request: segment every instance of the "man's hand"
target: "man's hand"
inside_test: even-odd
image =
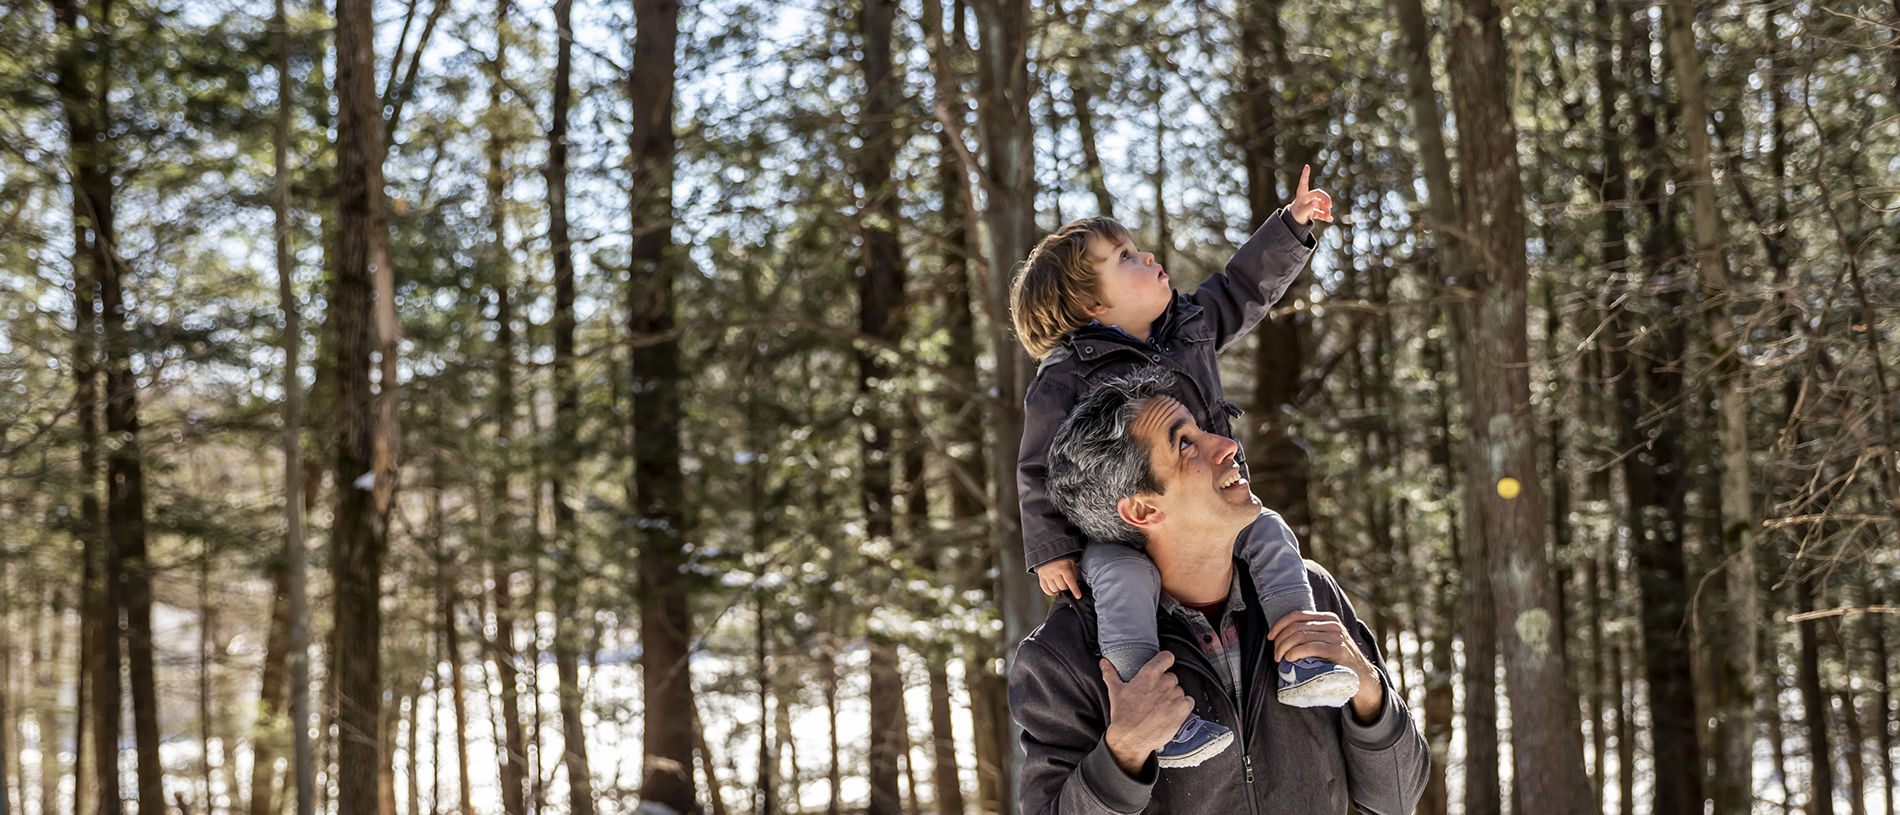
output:
[[[1176,677],[1167,671],[1175,659],[1170,652],[1163,650],[1142,667],[1131,681],[1123,684],[1113,664],[1103,658],[1099,664],[1109,695],[1109,721],[1104,738],[1119,767],[1130,777],[1137,777],[1150,755],[1163,747],[1175,736],[1194,708],[1194,703],[1180,688]]]
[[[1274,624],[1268,635],[1274,643],[1275,661],[1313,657],[1350,668],[1360,676],[1360,688],[1350,701],[1354,715],[1361,724],[1371,724],[1378,716],[1384,704],[1384,690],[1377,672],[1336,614],[1316,611],[1297,611],[1282,618]]]
[[[1083,596],[1076,560],[1064,558],[1044,564],[1036,569],[1039,585],[1046,595],[1053,596],[1064,590],[1069,590],[1078,599]]]
[[[1307,225],[1316,219],[1327,222],[1333,221],[1331,196],[1322,190],[1309,189],[1310,165],[1304,167],[1297,191],[1288,209],[1290,215],[1300,224]]]

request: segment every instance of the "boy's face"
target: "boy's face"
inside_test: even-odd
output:
[[[1094,267],[1098,277],[1098,294],[1102,302],[1090,315],[1102,323],[1145,334],[1151,323],[1165,311],[1173,296],[1167,273],[1154,260],[1153,254],[1139,251],[1134,245],[1130,236],[1117,239],[1097,234],[1090,236],[1087,246],[1090,257],[1098,259]]]

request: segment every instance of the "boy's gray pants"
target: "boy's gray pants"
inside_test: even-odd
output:
[[[1103,656],[1115,666],[1123,681],[1129,681],[1159,650],[1156,608],[1159,604],[1160,576],[1153,562],[1142,552],[1123,544],[1091,541],[1085,548],[1079,565],[1089,590],[1094,596],[1098,622],[1098,639]],[[1313,597],[1295,536],[1278,513],[1266,511],[1236,537],[1235,551],[1247,566],[1258,593],[1266,621],[1271,624],[1294,611],[1315,609]]]

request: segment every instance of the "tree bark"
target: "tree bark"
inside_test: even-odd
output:
[[[94,297],[104,248],[97,238],[103,225],[98,216],[111,214],[111,180],[102,173],[104,109],[100,101],[109,90],[103,66],[88,64],[86,43],[100,27],[89,19],[82,30],[80,9],[75,0],[55,0],[53,7],[56,25],[68,42],[59,54],[56,83],[67,126],[72,172],[75,396],[81,473],[79,533],[84,551],[84,576],[81,612],[84,700],[75,718],[84,724],[86,704],[90,704],[98,815],[119,815],[123,805],[117,765],[122,687],[120,683],[119,560],[113,539],[105,534],[98,492],[99,471],[98,382],[96,335],[99,326]],[[84,779],[83,769],[76,760],[75,777]]]
[[[1750,493],[1751,481],[1741,345],[1745,342],[1730,317],[1735,301],[1728,275],[1714,181],[1708,126],[1708,102],[1703,89],[1703,70],[1694,32],[1694,10],[1690,0],[1668,0],[1672,59],[1680,92],[1684,130],[1689,149],[1698,285],[1711,342],[1723,453],[1720,486],[1721,534],[1728,599],[1724,623],[1716,629],[1716,740],[1720,746],[1713,792],[1717,815],[1748,812],[1752,795],[1753,732],[1757,662],[1753,632],[1758,629],[1755,569],[1751,540],[1755,523]]]
[[[485,150],[487,163],[486,192],[492,285],[496,310],[496,338],[495,427],[498,461],[492,473],[490,488],[493,510],[490,543],[497,646],[489,651],[498,679],[503,734],[498,749],[498,771],[504,815],[525,815],[526,754],[521,719],[516,624],[511,586],[516,567],[515,517],[513,512],[512,479],[517,460],[513,449],[517,411],[516,404],[514,314],[511,258],[507,242],[507,113],[502,100],[507,62],[507,29],[511,0],[496,0],[494,27],[497,47],[491,65],[486,123],[488,134]]]
[[[276,764],[292,725],[284,715],[289,688],[288,668],[290,643],[288,568],[279,562],[270,570],[273,588],[272,610],[260,687],[257,721],[252,743],[252,762],[249,809],[250,815],[274,815],[278,810],[274,795],[277,777]],[[298,499],[292,496],[287,503],[297,503]]]
[[[1496,630],[1504,660],[1512,715],[1513,793],[1518,801],[1535,802],[1550,813],[1578,813],[1587,806],[1588,794],[1580,743],[1572,735],[1577,706],[1567,683],[1561,644],[1552,640],[1556,612],[1544,524],[1529,390],[1526,303],[1528,275],[1521,182],[1514,121],[1505,83],[1512,70],[1501,27],[1503,10],[1496,0],[1465,0],[1454,5],[1449,63],[1463,168],[1461,197],[1475,262],[1466,300],[1453,306],[1471,315],[1473,377],[1464,381],[1473,435],[1467,447],[1467,496],[1475,494],[1487,557],[1496,605]]]
[[[274,237],[280,308],[284,321],[285,372],[282,445],[285,461],[285,502],[286,534],[283,570],[284,620],[289,718],[286,728],[291,739],[291,761],[285,791],[295,789],[296,815],[314,815],[314,763],[308,731],[310,715],[309,682],[309,630],[307,600],[307,555],[303,527],[305,492],[301,442],[304,397],[300,376],[302,317],[293,288],[294,264],[290,242],[288,153],[293,100],[289,61],[290,42],[285,0],[275,0],[272,27],[277,52],[277,112],[273,145],[273,193]],[[269,779],[275,774],[270,762],[262,765],[265,769],[264,797],[270,801]],[[258,810],[254,797],[252,815],[273,815],[278,809]],[[253,757],[254,778],[261,767]],[[281,690],[276,704],[283,705]]]
[[[991,459],[995,509],[992,544],[999,554],[997,604],[1003,623],[1001,654],[1012,661],[1016,646],[1042,615],[1044,604],[1024,561],[1015,468],[1022,431],[1021,401],[1027,382],[1028,360],[1018,344],[1010,338],[1008,307],[1009,275],[1005,272],[1026,256],[1036,240],[1034,156],[1034,127],[1030,112],[1032,89],[1029,79],[1028,41],[1031,32],[1029,0],[973,0],[979,41],[977,110],[986,164],[981,168],[988,206],[988,289],[987,306],[995,364]],[[1013,751],[1007,757],[1010,780],[1018,776],[1019,760]],[[1003,800],[1014,803],[1013,782],[1004,788]]]
[[[1270,316],[1256,327],[1255,383],[1249,469],[1254,490],[1265,506],[1276,509],[1302,540],[1311,540],[1308,454],[1293,434],[1292,425],[1298,421],[1301,378],[1309,369],[1312,340],[1311,311],[1296,309]],[[1250,228],[1259,228],[1282,203],[1276,192],[1276,174],[1303,158],[1290,122],[1280,120],[1274,107],[1282,97],[1273,85],[1276,73],[1283,82],[1294,83],[1285,63],[1286,34],[1279,20],[1281,0],[1248,0],[1239,7],[1240,42],[1246,45],[1239,58],[1238,137],[1246,163]],[[1311,276],[1303,272],[1288,288],[1280,302],[1291,306],[1308,300]],[[1276,159],[1275,144],[1284,140],[1285,162]]]
[[[1833,815],[1834,779],[1833,754],[1827,729],[1828,701],[1820,682],[1818,622],[1811,618],[1798,623],[1800,642],[1798,681],[1805,718],[1810,776],[1807,815]],[[1803,574],[1798,580],[1795,589],[1797,614],[1814,610],[1817,585],[1813,575]],[[1795,569],[1811,569],[1813,565],[1796,562]]]
[[[875,636],[870,644],[869,684],[870,726],[870,748],[868,756],[868,776],[870,796],[865,815],[902,815],[903,810],[899,787],[899,763],[904,727],[902,698],[903,682],[898,667],[898,652],[895,643]]]
[[[683,813],[699,811],[692,766],[694,700],[688,663],[694,625],[682,579],[687,516],[680,459],[683,407],[679,389],[682,373],[678,341],[636,344],[631,354],[635,516],[640,532],[641,626],[645,756],[641,786],[641,797]],[[680,10],[679,0],[635,0],[634,66],[628,76],[632,108],[632,212],[630,337],[639,338],[670,333],[677,321],[674,276],[679,273],[678,249],[673,245],[674,105]]]
[[[1634,346],[1625,372],[1632,380],[1625,395],[1623,429],[1625,448],[1635,451],[1624,459],[1626,487],[1630,490],[1632,561],[1643,606],[1640,618],[1657,779],[1652,806],[1659,812],[1701,810],[1704,801],[1702,760],[1688,636],[1688,579],[1683,550],[1686,520],[1686,490],[1680,444],[1684,423],[1679,405],[1684,386],[1681,366],[1687,354],[1684,324],[1675,316],[1682,299],[1682,287],[1674,283],[1670,263],[1680,245],[1664,185],[1666,161],[1659,132],[1664,112],[1647,103],[1656,84],[1646,60],[1636,59],[1634,130],[1636,146],[1649,162],[1638,192],[1649,217],[1642,248],[1646,278],[1658,301],[1658,316],[1650,326],[1630,326],[1629,340]],[[1630,36],[1636,44],[1649,41],[1647,16],[1640,13],[1631,21]]]
[[[578,607],[583,572],[576,514],[565,487],[575,477],[579,455],[579,392],[575,372],[575,271],[567,211],[568,185],[568,119],[571,106],[572,26],[572,0],[557,0],[554,6],[556,53],[548,144],[547,187],[554,295],[553,331],[555,408],[550,484],[555,540],[552,596],[555,614],[553,643],[562,727],[562,763],[567,771],[571,811],[576,815],[594,815],[593,790],[585,737],[578,660],[582,639]]]
[[[964,815],[966,807],[960,784],[960,769],[957,761],[954,729],[952,724],[949,680],[947,668],[941,655],[929,656],[929,686],[931,733],[933,756],[933,783],[937,815]]]
[[[370,382],[371,355],[379,350],[384,354],[384,395],[395,387],[389,332],[385,331],[381,350],[372,343],[372,315],[394,303],[372,303],[372,288],[388,271],[387,235],[382,201],[383,119],[375,79],[373,3],[368,0],[336,0],[336,209],[337,261],[330,322],[337,330],[336,402],[332,412],[337,421],[336,506],[331,530],[334,616],[331,677],[338,725],[336,797],[339,815],[373,815],[379,812],[379,779],[387,758],[379,741],[382,695],[380,582],[387,548],[387,500],[394,474],[387,439],[378,439],[394,406],[385,400],[380,414]]]

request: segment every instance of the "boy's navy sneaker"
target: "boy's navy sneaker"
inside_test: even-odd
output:
[[[1235,740],[1232,731],[1224,726],[1211,722],[1191,713],[1174,738],[1157,753],[1159,768],[1185,768],[1198,766],[1206,760],[1224,751]]]
[[[1298,707],[1340,707],[1349,701],[1359,689],[1360,678],[1356,672],[1347,667],[1311,657],[1290,661],[1283,660],[1278,663],[1278,699],[1282,704]]]

